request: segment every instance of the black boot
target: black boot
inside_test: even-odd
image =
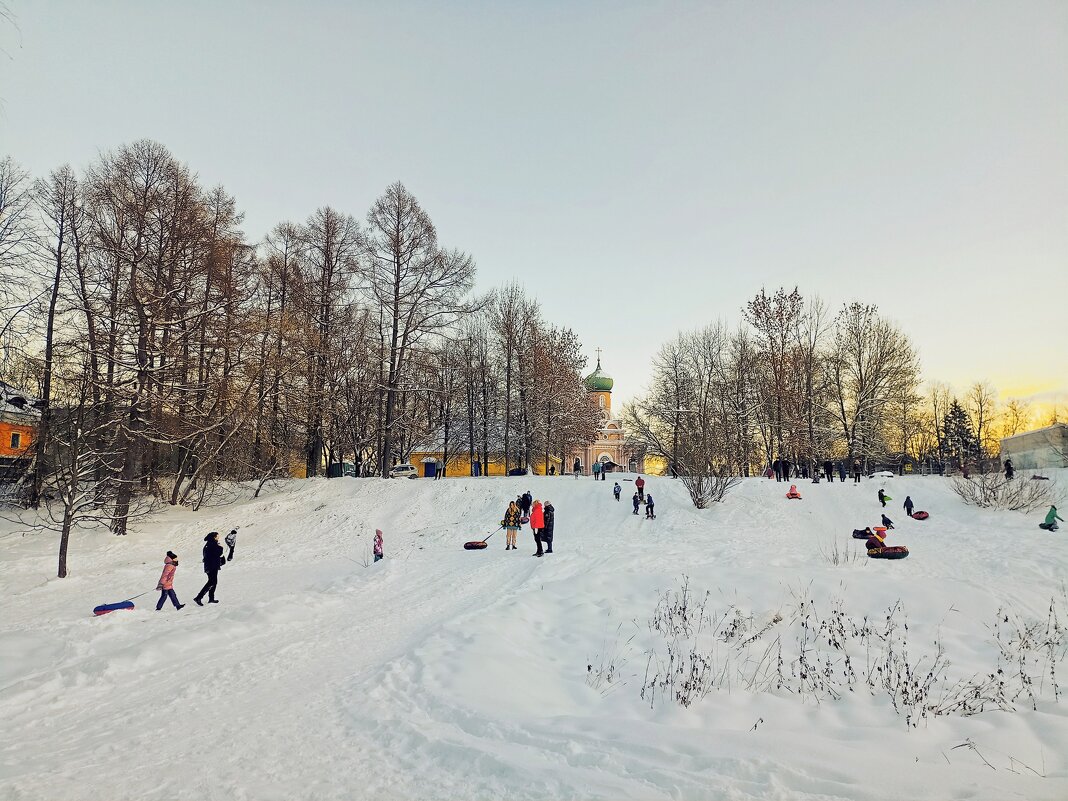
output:
[[[194,598],[194,602],[199,606],[203,606],[203,605],[202,601],[200,596]]]

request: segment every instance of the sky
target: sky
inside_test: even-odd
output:
[[[1002,394],[1068,404],[1068,2],[484,2],[99,2],[4,0],[13,22],[0,19],[0,149],[39,176],[66,162],[83,168],[101,152],[144,137],[160,141],[210,185],[223,184],[245,211],[245,231],[255,241],[281,220],[302,220],[328,204],[361,218],[390,182],[401,180],[433,217],[443,244],[473,254],[482,290],[516,279],[538,298],[549,321],[574,327],[591,357],[602,347],[604,369],[616,378],[616,404],[642,391],[656,349],[679,332],[720,320],[737,326],[743,305],[762,288],[797,287],[836,308],[853,299],[875,304],[909,334],[921,355],[925,378],[965,386],[986,379]]]

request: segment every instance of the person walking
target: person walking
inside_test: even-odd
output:
[[[232,562],[234,558],[234,553],[236,545],[237,533],[237,529],[233,529],[225,536],[225,542],[229,549],[227,560]]]
[[[646,497],[646,519],[655,519],[654,502],[653,497],[650,492]]]
[[[502,527],[506,530],[506,550],[512,550],[516,549],[516,541],[517,533],[520,528],[521,512],[515,501],[509,503],[509,506],[501,523]]]
[[[854,484],[859,484],[861,477],[861,464],[859,459],[853,461],[853,474]]]
[[[383,534],[380,529],[376,529],[373,544],[373,554],[374,562],[380,561],[383,557]]]
[[[846,481],[847,475],[845,463],[844,461],[838,461],[838,471],[840,482],[844,484]]]
[[[910,496],[906,496],[903,507],[906,512],[907,516],[912,517],[913,513],[914,505],[912,501]]]
[[[1015,470],[1013,465],[1011,459],[1006,459],[1004,465],[1004,469],[1005,475],[1007,480],[1012,480],[1015,474]]]
[[[789,481],[790,477],[792,464],[789,460],[783,460],[782,467],[783,477],[783,481]]]
[[[546,500],[543,506],[543,527],[541,531],[541,539],[546,548],[544,553],[549,554],[553,554],[553,541],[555,518],[555,509],[550,501]]]
[[[616,481],[613,488],[613,494],[616,501],[619,502],[621,495],[621,485]]]
[[[882,507],[885,508],[887,499],[885,495],[884,491],[881,487],[878,491],[878,498],[880,502]]]
[[[156,607],[156,611],[160,611],[169,597],[177,610],[184,608],[184,604],[179,603],[175,592],[173,588],[173,580],[178,564],[178,558],[176,554],[171,551],[166,552],[163,571],[156,588],[161,591],[161,595]]]
[[[595,460],[592,467],[592,474],[595,481],[599,479],[602,467],[601,462]]]
[[[635,481],[635,485],[637,493],[639,500],[644,500],[644,488],[646,483],[642,477],[638,475],[638,477]]]
[[[640,503],[641,503],[641,499],[637,490],[632,497],[633,510],[633,514],[637,517]]]
[[[601,480],[604,481],[606,480],[607,474],[609,471],[607,465],[602,465],[601,476]]]
[[[581,472],[581,462],[577,457],[573,464],[573,472],[576,479],[578,478]]]
[[[826,479],[829,483],[833,483],[833,466],[832,461],[828,460],[823,462],[824,472]]]
[[[225,562],[222,545],[218,542],[219,532],[211,532],[204,538],[205,544],[203,550],[203,568],[208,578],[206,583],[194,599],[198,606],[203,606],[202,599],[206,593],[210,603],[218,603],[214,596],[217,585],[219,571]]]
[[[772,466],[775,476],[777,482],[782,482],[782,463],[781,459],[777,458],[773,462]]]
[[[1050,531],[1057,531],[1058,529],[1057,521],[1064,522],[1064,520],[1059,517],[1056,505],[1051,505],[1050,509],[1047,514],[1043,523],[1038,525],[1040,528]]]
[[[543,553],[541,534],[544,527],[544,521],[543,508],[540,500],[534,499],[530,515],[530,526],[533,534],[537,549],[533,556],[542,557]]]

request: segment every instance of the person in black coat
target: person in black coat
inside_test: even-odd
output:
[[[838,463],[838,472],[841,483],[845,483],[847,474],[845,464],[843,460]]]
[[[828,460],[823,463],[825,477],[828,482],[833,482],[833,466],[832,462]]]
[[[635,492],[632,498],[633,510],[633,515],[638,515],[639,506],[641,502],[641,499],[638,493],[639,492]]]
[[[775,474],[776,480],[777,482],[782,480],[782,463],[780,459],[775,459],[772,465],[772,468]]]
[[[878,491],[878,499],[880,502],[882,507],[885,508],[886,506],[886,497],[883,489],[881,487]]]
[[[1013,465],[1010,459],[1006,459],[1004,465],[1004,469],[1005,475],[1007,480],[1012,480],[1015,474],[1015,470]]]
[[[202,599],[204,595],[208,595],[209,603],[218,603],[214,596],[217,583],[219,570],[225,562],[222,545],[218,542],[219,532],[211,532],[205,538],[205,544],[203,550],[203,560],[204,570],[208,577],[206,584],[194,599],[199,606],[203,606]]]
[[[783,460],[782,464],[782,468],[783,480],[787,482],[790,478],[792,463],[787,460]]]
[[[529,517],[530,510],[532,506],[533,498],[529,491],[521,495],[521,509],[523,516]]]
[[[912,517],[913,513],[914,505],[912,500],[910,496],[906,496],[903,507],[906,512],[907,516]]]
[[[542,543],[546,546],[545,554],[549,554],[554,553],[552,548],[555,517],[555,509],[550,501],[545,501],[543,508],[543,527],[540,534]]]
[[[888,530],[894,529],[894,525],[892,521],[884,514],[881,517],[881,522],[884,527]]]

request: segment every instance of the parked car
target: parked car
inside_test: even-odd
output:
[[[895,473],[887,470],[878,470],[880,471],[875,471],[869,474],[869,478],[874,479],[880,479],[893,478]]]
[[[413,479],[418,478],[418,471],[416,467],[409,463],[395,465],[389,472],[390,478],[409,478]]]

